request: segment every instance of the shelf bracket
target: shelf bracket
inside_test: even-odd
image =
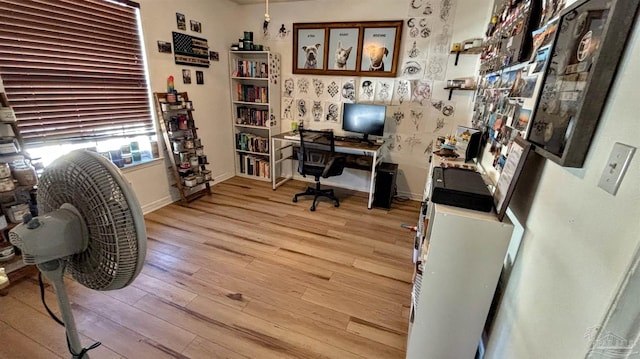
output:
[[[459,59],[460,55],[460,51],[457,51],[456,54],[454,66],[457,66],[458,64]]]

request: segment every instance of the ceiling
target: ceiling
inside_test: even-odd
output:
[[[231,0],[231,1],[240,5],[260,4],[264,4],[266,0]],[[301,1],[310,1],[308,0],[269,0],[269,3],[292,2]]]

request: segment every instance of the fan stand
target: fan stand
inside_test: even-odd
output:
[[[49,282],[53,285],[57,298],[59,307],[62,315],[62,319],[65,325],[66,335],[72,354],[80,353],[83,349],[79,337],[72,312],[69,300],[64,283],[65,261],[58,259],[38,264],[38,268]],[[85,354],[81,359],[89,359],[89,354]]]

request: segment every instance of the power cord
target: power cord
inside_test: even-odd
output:
[[[55,321],[59,324],[64,327],[65,326],[64,322],[55,315],[48,306],[46,302],[45,296],[45,292],[44,283],[42,279],[42,274],[40,271],[38,275],[38,280],[40,289],[40,293],[42,302],[47,312],[51,317]],[[96,348],[101,345],[101,342],[96,342],[90,346],[83,348],[79,353],[75,353],[71,347],[68,336],[65,334],[67,345],[69,351],[72,355],[72,359],[82,359],[88,351]]]

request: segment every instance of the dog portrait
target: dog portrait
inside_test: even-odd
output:
[[[303,46],[302,49],[304,52],[305,61],[304,66],[305,69],[318,69],[318,51],[322,44],[316,44],[312,46]]]
[[[361,31],[357,28],[335,28],[330,30],[329,34],[328,57],[328,70],[351,71],[356,70],[356,62],[358,43],[358,38]]]
[[[325,30],[316,28],[317,29],[298,29],[293,33],[296,41],[296,49],[294,54],[295,58],[295,70],[324,70],[325,66],[324,62],[325,56]]]
[[[398,52],[396,38],[399,34],[396,27],[378,27],[376,28],[365,28],[364,32],[364,36],[362,44],[362,53],[360,67],[360,71],[364,71],[374,73],[396,73]]]

